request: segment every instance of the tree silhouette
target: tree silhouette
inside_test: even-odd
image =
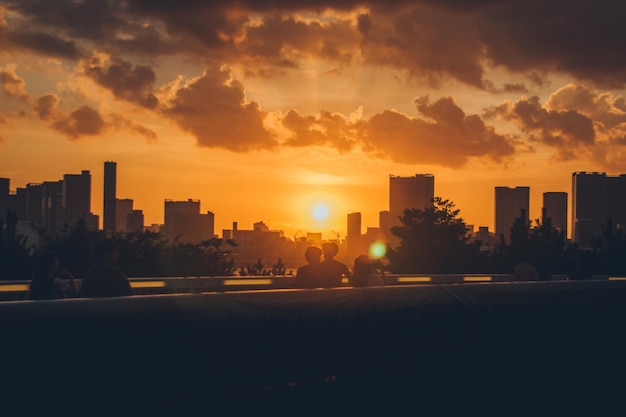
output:
[[[0,216],[0,279],[8,280],[13,279],[27,279],[30,274],[30,255],[29,251],[26,247],[26,238],[17,236],[16,229],[18,219],[15,211],[7,210],[4,218]]]
[[[472,268],[472,258],[479,255],[478,244],[467,244],[468,236],[467,227],[462,218],[458,217],[459,212],[451,201],[435,196],[432,207],[421,209],[406,209],[401,219],[402,226],[393,226],[390,231],[401,240],[398,249],[388,248],[388,256],[391,271],[399,273],[435,273],[468,272],[468,268]]]

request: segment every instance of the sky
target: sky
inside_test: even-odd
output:
[[[92,175],[92,211],[102,217],[104,161],[117,161],[117,197],[134,199],[134,208],[143,210],[146,224],[163,223],[164,200],[201,200],[201,212],[213,211],[218,235],[237,221],[240,229],[249,229],[259,220],[291,237],[310,232],[323,232],[326,238],[346,233],[346,214],[361,211],[364,229],[378,226],[378,212],[389,209],[389,175],[434,174],[436,195],[452,201],[468,225],[494,227],[494,186],[531,186],[530,219],[539,218],[544,191],[570,191],[573,171],[598,171],[613,175],[626,172],[626,37],[622,31],[626,4],[617,0],[408,0],[287,0],[106,0],[0,0],[0,177],[10,177],[12,190],[33,183],[60,180],[64,174],[89,170]],[[328,206],[329,218],[317,221],[311,212],[316,204]]]

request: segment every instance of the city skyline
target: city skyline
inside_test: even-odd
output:
[[[362,222],[363,212],[358,210],[351,213],[335,213],[335,215],[343,216],[344,224],[333,229],[325,229],[324,225],[328,223],[323,219],[317,218],[317,229],[310,230],[300,229],[280,229],[269,225],[269,229],[284,232],[285,237],[291,238],[308,233],[322,233],[324,239],[332,240],[340,236],[347,238],[350,227],[354,230],[354,224],[350,226],[350,220],[346,220],[346,216],[358,215],[361,232],[364,236],[368,230],[389,227],[387,218],[391,216],[390,210],[395,203],[395,211],[400,212],[401,206],[424,203],[430,196],[441,197],[435,191],[437,182],[434,175],[420,173],[408,176],[398,176],[391,174],[387,177],[388,189],[386,198],[388,207],[378,211],[376,221],[372,223]],[[211,226],[216,237],[222,237],[222,231],[231,231],[233,224],[240,224],[243,230],[250,226],[235,219],[229,222],[223,220],[217,221],[220,215],[206,209],[207,204],[198,199],[190,197],[182,200],[164,199],[162,203],[165,208],[162,219],[153,223],[145,223],[146,228],[156,225],[162,226],[167,223],[167,205],[193,206],[191,211],[197,215],[208,212],[211,216]],[[532,188],[527,186],[503,187],[495,186],[496,199],[489,202],[494,220],[492,225],[474,224],[469,221],[460,213],[466,224],[473,227],[473,232],[477,233],[480,227],[487,227],[490,232],[497,234],[497,213],[499,204],[516,206],[518,203],[502,194],[498,203],[498,196],[502,191],[515,192],[524,188],[527,195],[524,207],[533,203],[532,198],[528,201]],[[109,193],[112,184],[103,178],[102,184],[98,185],[90,181],[91,214],[94,214],[99,221],[99,229],[106,231],[103,217],[93,205],[94,195],[101,194],[106,195],[104,191],[109,186]],[[134,210],[134,198],[120,198],[112,194],[108,196],[114,198],[118,213],[140,212],[143,220],[143,210]],[[568,196],[569,192],[551,191],[543,194],[543,198],[539,205],[539,212],[537,216],[528,216],[531,223],[536,224],[546,203],[546,194],[564,194]],[[113,161],[104,161],[104,174],[113,167],[113,173],[116,174],[117,163]],[[93,177],[91,170],[82,170],[82,175],[64,174],[62,178],[86,176]],[[317,203],[311,206],[311,217],[316,218],[315,210],[321,205]],[[513,218],[518,208],[509,208],[508,218]],[[45,180],[26,184],[30,186],[51,183]],[[8,189],[13,193],[15,188],[9,177]],[[104,212],[107,206],[103,197],[100,213]],[[565,215],[569,219],[573,207],[568,206]],[[263,219],[257,219],[251,224],[266,223]],[[118,226],[122,223],[117,221],[116,231],[126,231]],[[568,237],[573,227],[567,226]],[[577,172],[570,175],[585,174],[585,172]],[[6,178],[0,177],[6,186]],[[601,173],[605,178],[607,173]],[[453,198],[448,199],[454,203]]]
[[[377,225],[380,211],[388,210],[388,177],[430,173],[436,177],[435,195],[453,201],[466,223],[494,230],[493,188],[530,186],[530,220],[540,218],[544,192],[571,192],[571,172],[626,172],[624,157],[626,150],[626,79],[621,17],[625,6],[606,1],[477,2],[462,7],[456,2],[403,1],[329,2],[261,2],[215,3],[179,2],[174,7],[147,2],[50,1],[0,1],[0,177],[10,178],[12,189],[89,170],[92,176],[91,210],[103,220],[102,161],[117,161],[117,198],[130,199],[143,211],[146,225],[164,222],[163,200],[200,199],[202,212],[214,211],[216,234],[236,221],[245,229],[260,220],[291,237],[300,231],[346,232],[346,213],[361,212],[363,227]],[[316,204],[328,205],[329,218],[321,223],[310,214]]]

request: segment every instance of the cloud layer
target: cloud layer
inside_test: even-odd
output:
[[[194,137],[199,146],[246,152],[321,145],[345,153],[358,149],[372,156],[407,164],[436,164],[459,168],[476,158],[505,164],[509,158],[537,146],[551,149],[559,160],[570,160],[581,154],[612,167],[626,145],[625,120],[626,102],[621,94],[599,90],[626,88],[626,37],[620,35],[626,5],[612,0],[477,1],[469,3],[456,0],[387,1],[273,0],[210,1],[86,0],[0,0],[0,54],[5,57],[20,54],[56,59],[75,70],[72,75],[109,93],[112,98],[173,124]],[[392,70],[433,89],[451,82],[493,96],[495,104],[481,114],[469,114],[450,96],[426,96],[416,87],[414,115],[389,108],[365,118],[350,118],[330,108],[320,108],[316,114],[305,114],[298,108],[264,109],[262,102],[249,99],[243,81],[235,78],[228,65],[245,67],[245,77],[278,77],[289,71],[306,71],[313,64],[338,71],[358,67]],[[153,141],[157,135],[131,119],[88,102],[62,110],[56,90],[32,99],[15,64],[0,67],[0,83],[6,98],[30,104],[38,118],[72,140],[99,135],[119,129],[138,133]],[[556,75],[576,81],[554,92],[544,103],[530,91],[545,85],[549,76]],[[200,68],[194,76],[159,72],[170,59]],[[492,75],[495,69],[520,77],[510,82]],[[499,94],[526,94],[508,102],[498,98]],[[503,133],[502,122],[515,126],[515,133]]]

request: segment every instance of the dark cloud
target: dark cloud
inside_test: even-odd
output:
[[[57,108],[59,101],[58,97],[53,94],[47,94],[36,99],[33,104],[33,108],[37,114],[39,118],[44,121],[52,121],[63,116],[61,114]]]
[[[97,56],[83,62],[82,68],[85,74],[100,85],[112,91],[114,95],[118,98],[139,104],[144,107],[151,108],[155,108],[158,104],[158,100],[153,92],[156,76],[151,67],[139,65],[134,66],[130,63],[122,60],[118,60],[106,68],[104,64]]]
[[[504,67],[513,72],[526,73],[543,83],[536,75],[556,71],[603,86],[621,87],[626,85],[626,37],[621,36],[626,3],[616,0],[519,0],[465,2],[449,0],[393,1],[384,0],[356,1],[330,1],[242,0],[235,3],[225,0],[185,0],[174,2],[139,0],[56,0],[6,0],[5,5],[12,17],[0,33],[0,45],[27,48],[40,53],[69,58],[78,58],[81,49],[97,49],[116,54],[129,53],[151,55],[185,53],[197,59],[218,59],[263,64],[258,72],[271,73],[267,66],[298,65],[297,59],[310,56],[347,63],[360,53],[368,64],[404,69],[435,86],[448,76],[466,84],[489,90],[491,86],[485,74],[489,66]],[[294,13],[305,11],[310,14],[326,10],[358,10],[367,10],[353,22],[326,19],[298,21],[293,18]],[[521,85],[494,86],[494,91],[521,92]]]
[[[573,109],[550,110],[542,106],[538,97],[531,97],[521,99],[514,103],[509,102],[489,109],[487,113],[487,117],[496,116],[512,122],[532,140],[538,141],[556,149],[560,158],[564,160],[574,159],[578,152],[594,145],[596,136],[592,119]]]
[[[21,101],[26,102],[30,99],[30,95],[26,92],[25,87],[25,81],[18,76],[17,75],[14,69],[6,67],[4,68],[0,68],[0,84],[3,87],[5,94],[16,99]]]
[[[507,135],[498,134],[492,126],[486,125],[478,115],[466,115],[454,102],[451,98],[442,98],[433,103],[426,96],[416,99],[417,110],[428,119],[409,117],[395,111],[387,110],[374,116],[367,121],[362,133],[369,148],[386,154],[396,162],[412,164],[434,164],[458,168],[464,166],[470,158],[486,158],[500,162],[513,155],[515,151],[515,140]]]
[[[416,105],[423,118],[413,118],[392,110],[386,110],[366,120],[352,122],[342,116],[322,111],[318,116],[303,116],[292,110],[283,118],[282,125],[292,132],[292,136],[285,142],[284,146],[306,146],[315,145],[332,147],[344,152],[359,146],[374,157],[388,158],[396,162],[410,164],[432,164],[459,168],[463,166],[472,158],[486,158],[501,163],[516,152],[516,141],[510,136],[498,134],[492,126],[487,126],[478,115],[466,115],[454,102],[451,98],[443,98],[433,103],[426,96],[416,99]]]
[[[207,68],[202,76],[175,90],[174,95],[169,103],[162,106],[161,110],[162,114],[172,119],[184,130],[192,134],[197,139],[199,146],[219,147],[238,152],[245,152],[256,149],[270,149],[276,146],[276,141],[273,135],[264,127],[263,122],[266,114],[256,102],[247,102],[243,85],[238,81],[231,78],[230,70],[214,68]]]
[[[609,130],[620,126],[626,123],[626,109],[624,96],[615,96],[610,93],[603,93],[584,85],[578,85],[570,84],[554,92],[546,103],[545,107],[552,110],[561,111],[574,110],[589,117],[594,123],[598,129]]]
[[[77,139],[83,136],[95,136],[104,132],[106,127],[106,123],[98,111],[88,106],[84,105],[70,113],[69,115],[61,117],[52,123],[52,128],[66,135],[71,139]]]
[[[39,32],[19,32],[17,33],[12,33],[6,38],[9,42],[19,49],[26,49],[43,55],[60,58],[77,59],[82,55],[80,48],[72,41],[65,40],[50,34]]]
[[[58,109],[60,101],[56,95],[52,94],[47,94],[36,99],[33,104],[33,108],[40,120],[48,122],[51,128],[65,135],[70,139],[74,140],[79,139],[85,136],[97,136],[108,132],[112,130],[123,130],[142,135],[150,142],[156,141],[156,134],[152,131],[142,126],[123,116],[115,114],[108,115],[109,120],[105,120],[100,112],[87,105],[82,106],[66,115]]]
[[[284,61],[293,62],[296,58],[301,59],[311,57],[322,58],[333,62],[348,63],[352,61],[354,52],[358,51],[359,37],[350,21],[340,21],[325,24],[315,21],[305,22],[296,20],[292,17],[268,16],[261,23],[247,29],[247,35],[245,39],[237,48],[243,55],[245,59],[253,61],[272,62],[279,65]]]
[[[332,147],[342,152],[346,152],[352,149],[356,143],[356,133],[354,127],[341,115],[323,111],[316,116],[303,116],[294,110],[290,110],[282,121],[283,126],[290,130],[293,134],[285,143],[286,146],[293,146],[295,147],[315,145]]]

